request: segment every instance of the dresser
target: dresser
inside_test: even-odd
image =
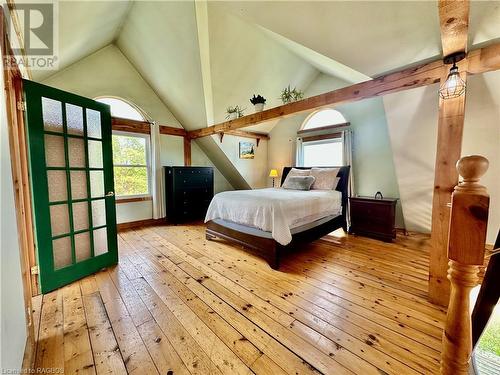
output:
[[[349,197],[351,222],[350,232],[390,242],[396,237],[395,223],[396,207],[397,199],[388,198],[378,199],[371,197]]]
[[[214,193],[214,180],[212,167],[164,167],[165,173],[166,209],[167,218],[170,222],[177,223],[190,220],[198,220],[204,218]]]

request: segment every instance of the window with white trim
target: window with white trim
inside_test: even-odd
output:
[[[150,196],[150,165],[149,136],[144,134],[117,132],[113,132],[112,139],[115,188],[115,194],[119,197],[129,197]]]
[[[303,151],[302,149],[303,166],[307,167],[311,167],[315,166],[320,167],[335,166],[339,166],[343,165],[343,155],[342,138],[334,138],[315,141],[305,141],[302,143]]]
[[[150,163],[150,136],[147,134],[142,134],[129,132],[113,131],[112,138],[113,159],[115,188],[115,195],[119,198],[145,197],[151,195],[150,188],[151,165]],[[113,97],[102,97],[95,100],[110,105],[111,113],[112,117],[118,117],[141,121],[146,121],[141,112],[133,105],[121,99]]]
[[[316,112],[309,116],[304,122],[301,128],[300,134],[301,138],[298,162],[298,165],[308,167],[316,166],[320,167],[333,166],[339,166],[343,165],[343,146],[341,133],[338,130],[339,125],[348,125],[346,119],[339,111],[332,109],[324,109]]]

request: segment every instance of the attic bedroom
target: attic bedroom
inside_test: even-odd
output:
[[[5,0],[0,14],[3,68],[1,98],[1,344],[0,367],[2,373],[115,374],[469,374],[500,374],[500,252],[500,1],[435,0],[429,1],[105,1]]]

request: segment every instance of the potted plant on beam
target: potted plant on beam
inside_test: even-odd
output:
[[[255,110],[255,112],[261,112],[263,109],[266,102],[266,99],[262,96],[260,94],[256,96],[254,94],[250,101],[254,106]]]
[[[235,107],[231,106],[227,107],[226,112],[227,113],[226,118],[228,120],[234,120],[240,117],[243,117],[245,108],[241,109],[237,104]]]
[[[283,104],[287,104],[293,102],[303,99],[304,95],[304,93],[295,87],[292,90],[289,84],[285,89],[283,89],[281,93],[280,98],[282,100]]]

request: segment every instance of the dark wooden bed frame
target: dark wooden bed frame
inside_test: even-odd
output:
[[[267,260],[271,267],[275,270],[279,268],[280,259],[286,251],[291,249],[301,244],[309,243],[322,237],[332,232],[337,229],[342,228],[347,232],[347,224],[346,219],[348,196],[348,182],[350,170],[350,166],[340,167],[337,177],[340,177],[336,190],[341,192],[342,196],[342,214],[335,217],[328,221],[303,231],[292,234],[292,240],[288,245],[284,246],[280,244],[271,238],[256,235],[243,232],[237,230],[212,221],[207,222],[206,237],[209,241],[218,237],[243,246]],[[281,185],[292,168],[292,167],[285,167],[282,174]],[[299,169],[311,169],[304,167],[293,167]]]

